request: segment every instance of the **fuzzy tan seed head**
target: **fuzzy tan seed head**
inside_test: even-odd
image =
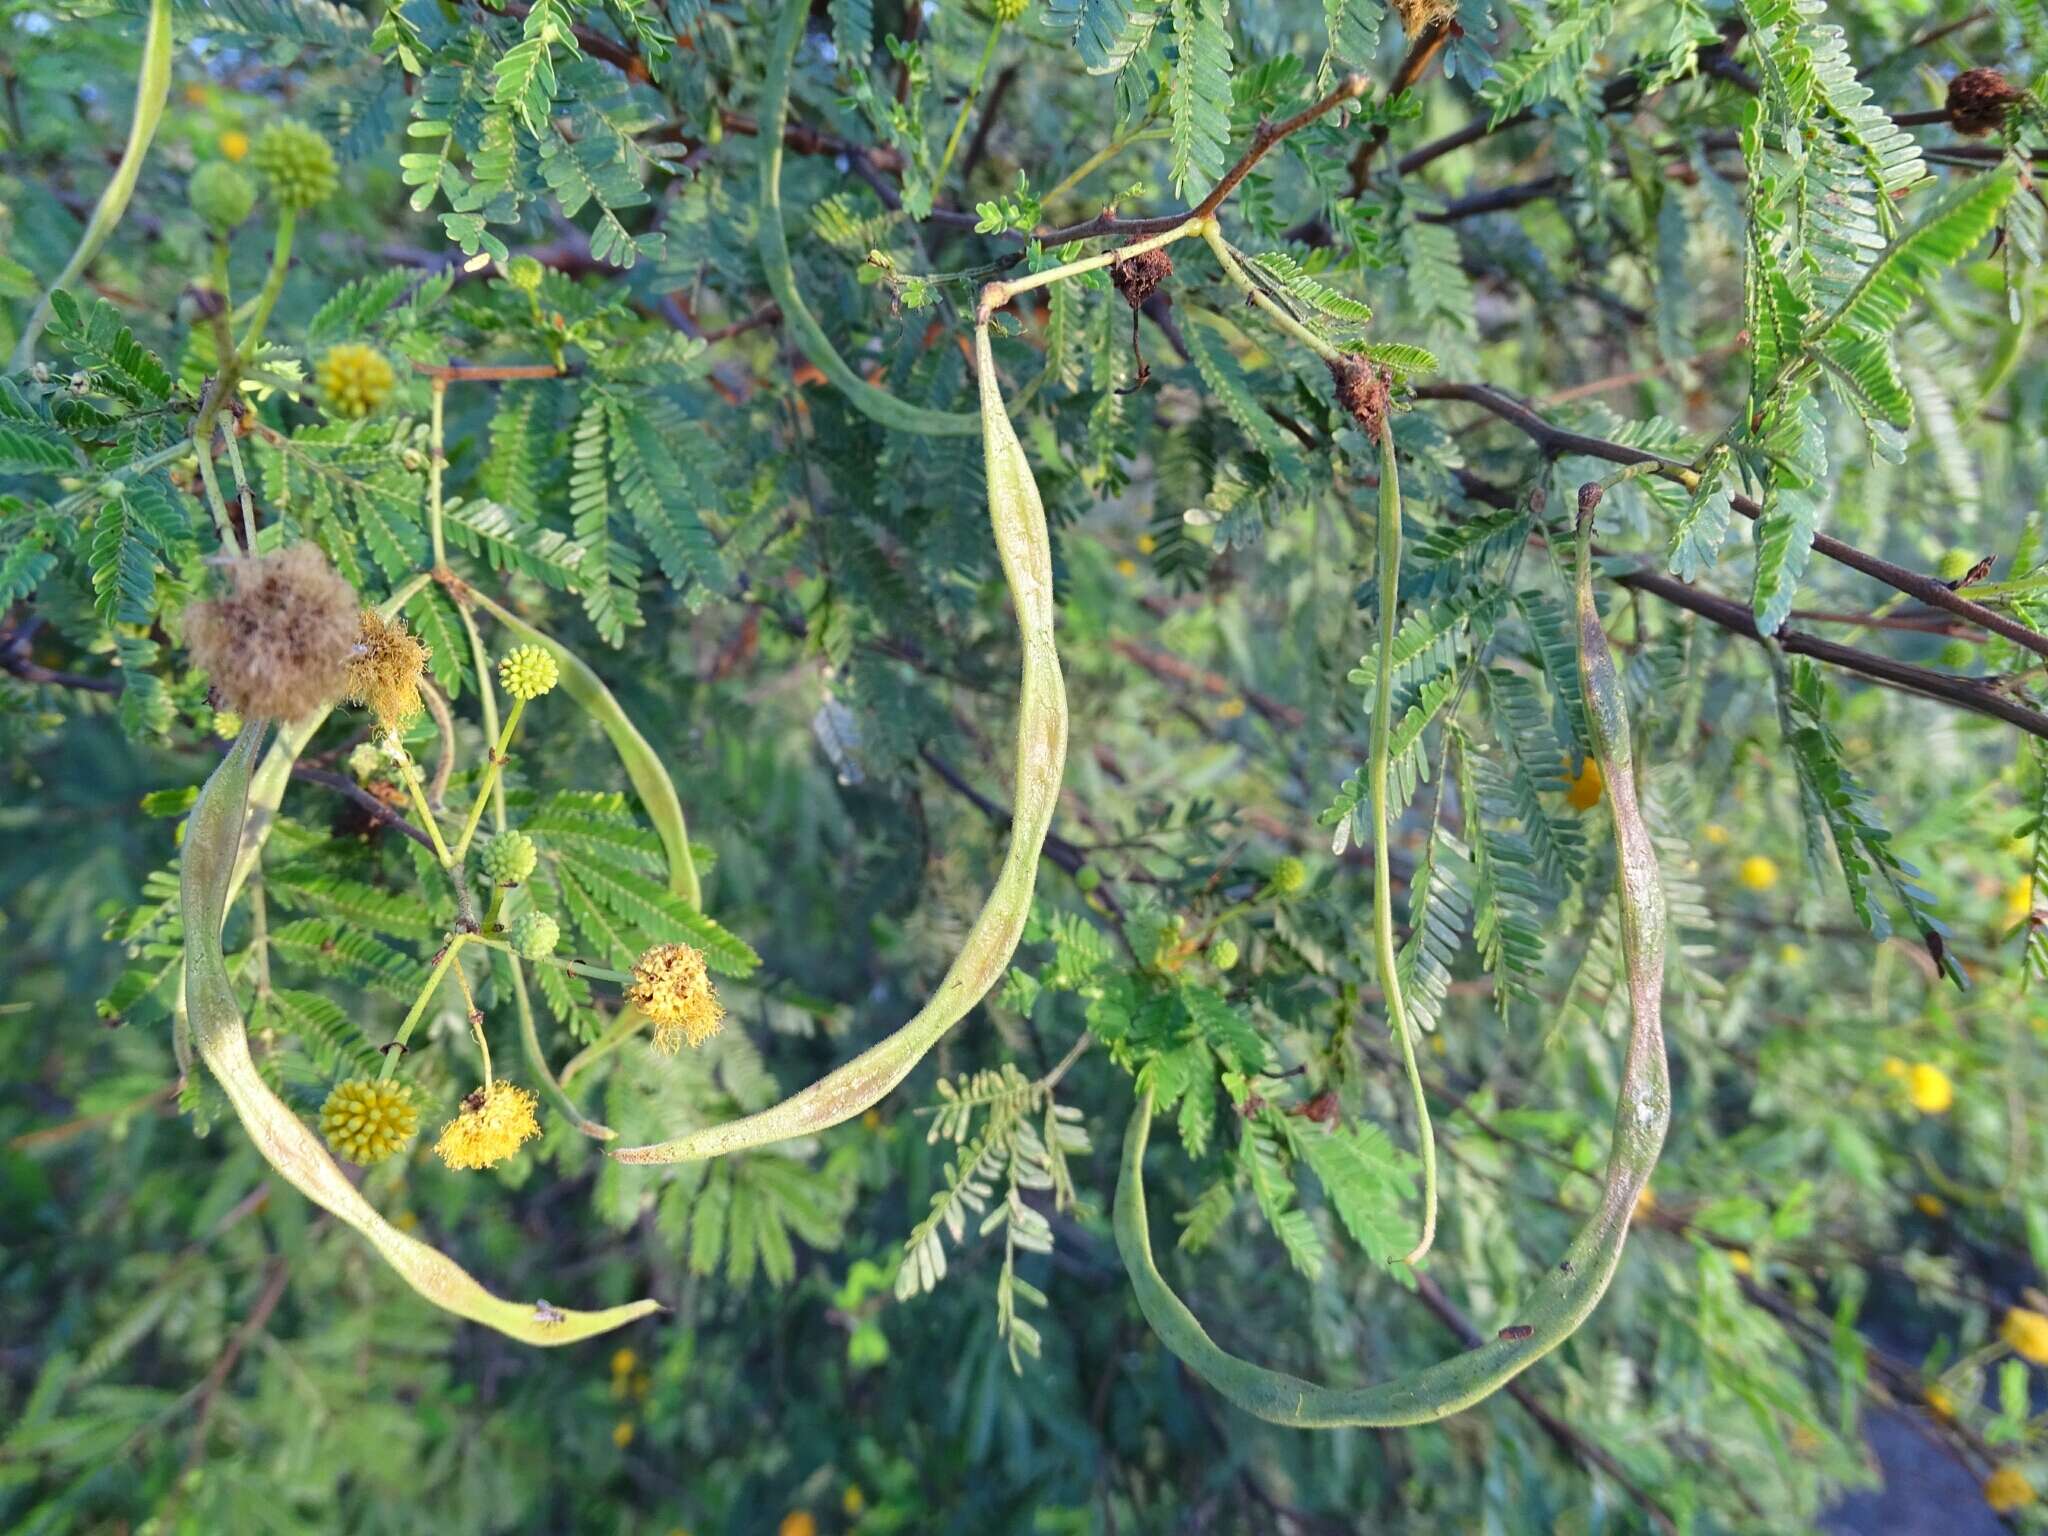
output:
[[[350,702],[368,708],[385,731],[396,729],[417,716],[423,708],[420,685],[430,653],[427,647],[409,631],[403,619],[386,620],[374,607],[360,611],[358,637],[348,659],[347,696]]]
[[[185,636],[193,664],[209,676],[222,706],[246,717],[294,721],[331,704],[347,687],[350,654],[359,632],[358,595],[329,565],[317,546],[303,542],[275,554],[230,560],[223,565],[221,594],[186,609]]]
[[[1353,418],[1368,438],[1376,439],[1388,408],[1390,397],[1388,375],[1378,365],[1346,357],[1339,357],[1328,364],[1334,383],[1337,401]]]
[[[1427,29],[1449,25],[1454,21],[1457,8],[1454,0],[1390,0],[1390,4],[1400,19],[1406,36],[1412,39]]]
[[[1111,266],[1112,281],[1118,292],[1133,310],[1139,309],[1174,271],[1172,257],[1163,249],[1155,249],[1116,261]]]
[[[2021,89],[2014,86],[1997,69],[1977,68],[1960,73],[1950,82],[1945,103],[1951,125],[1958,133],[1968,136],[1980,136],[1999,130],[2004,125],[2009,107],[2025,94]]]
[[[702,953],[687,944],[669,943],[652,946],[636,961],[624,996],[655,1024],[654,1049],[672,1055],[685,1041],[694,1049],[717,1032],[724,1015]]]

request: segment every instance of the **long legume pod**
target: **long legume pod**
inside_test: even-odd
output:
[[[980,424],[972,413],[945,412],[910,404],[863,380],[843,359],[805,301],[794,280],[783,218],[780,186],[791,67],[811,10],[809,0],[784,0],[779,32],[770,54],[760,110],[758,155],[760,211],[758,250],[766,280],[782,312],[784,324],[805,355],[858,410],[888,428],[924,435],[963,436],[974,433]]]
[[[1004,407],[985,324],[976,330],[975,349],[992,532],[1016,615],[1022,650],[1022,684],[1014,763],[1013,818],[1008,849],[997,881],[957,957],[927,1005],[900,1029],[810,1086],[767,1110],[728,1123],[698,1129],[661,1144],[610,1151],[609,1155],[627,1163],[662,1163],[704,1159],[819,1131],[863,1112],[899,1084],[928,1050],[992,988],[1013,955],[1028,913],[1040,855],[1056,805],[1065,759],[1068,725],[1066,696],[1054,638],[1054,604],[1049,542],[1043,507],[1026,457]]]
[[[1590,515],[1582,517],[1576,561],[1580,667],[1592,735],[1610,800],[1623,898],[1623,945],[1632,1015],[1607,1173],[1599,1205],[1568,1249],[1566,1257],[1506,1319],[1512,1333],[1413,1374],[1375,1386],[1339,1390],[1256,1365],[1223,1351],[1159,1274],[1150,1243],[1142,1170],[1153,1112],[1150,1091],[1141,1094],[1126,1132],[1114,1219],[1117,1243],[1147,1321],[1171,1351],[1232,1402],[1260,1418],[1291,1427],[1401,1426],[1438,1420],[1480,1401],[1570,1336],[1590,1316],[1616,1272],[1637,1197],[1650,1178],[1668,1126],[1670,1095],[1660,1017],[1665,918],[1655,854],[1635,797],[1627,716],[1613,660],[1591,598]]]
[[[493,1295],[446,1255],[386,1222],[348,1179],[315,1135],[262,1079],[249,1053],[245,1025],[226,970],[220,942],[227,895],[237,859],[253,763],[263,726],[251,723],[203,788],[188,820],[181,864],[185,949],[185,1000],[199,1054],[220,1082],[236,1112],[267,1162],[309,1199],[360,1232],[409,1285],[439,1307],[534,1345],[559,1345],[601,1334],[660,1308],[650,1299],[589,1314],[506,1300]]]

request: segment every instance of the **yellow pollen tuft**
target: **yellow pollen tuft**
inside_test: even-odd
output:
[[[1598,762],[1589,756],[1584,761],[1580,772],[1575,775],[1566,772],[1566,801],[1575,810],[1586,811],[1598,804],[1604,789],[1604,776]]]
[[[672,1055],[685,1041],[693,1048],[701,1045],[718,1031],[725,1012],[709,976],[703,952],[685,944],[668,943],[651,946],[637,960],[624,996],[655,1024],[654,1049]]]
[[[1926,1063],[1918,1063],[1911,1067],[1906,1078],[1907,1096],[1913,1107],[1924,1115],[1937,1115],[1946,1113],[1953,1104],[1954,1092],[1952,1081],[1940,1067]]]
[[[332,416],[349,419],[364,418],[383,406],[392,394],[396,380],[392,365],[381,353],[363,344],[345,343],[330,347],[315,367],[322,406]]]
[[[2020,1357],[2035,1365],[2048,1365],[2048,1315],[2026,1308],[2013,1308],[2007,1314],[2001,1327],[2001,1339]]]
[[[1742,886],[1751,891],[1760,893],[1771,890],[1779,881],[1779,867],[1772,858],[1759,854],[1753,854],[1743,859],[1737,869],[1737,879]]]
[[[2036,1497],[2035,1491],[2024,1475],[2016,1467],[2000,1466],[1985,1482],[1982,1490],[1984,1498],[1993,1510],[2001,1514],[2013,1513],[2033,1503]]]
[[[239,130],[231,130],[224,131],[218,138],[217,146],[222,155],[231,162],[239,162],[247,156],[250,148],[250,140],[247,134]]]
[[[510,1158],[524,1142],[540,1136],[533,1094],[501,1079],[466,1096],[459,1115],[444,1126],[434,1149],[448,1167],[460,1169],[490,1168]]]
[[[408,629],[403,619],[387,620],[375,608],[366,608],[361,611],[359,638],[349,657],[347,695],[351,702],[368,708],[385,731],[395,730],[417,716],[423,707],[420,686],[430,652]]]

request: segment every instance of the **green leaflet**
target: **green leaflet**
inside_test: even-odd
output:
[[[544,647],[556,659],[564,690],[593,717],[610,741],[666,849],[670,875],[669,888],[694,910],[701,910],[701,889],[677,792],[661,760],[595,672],[559,641],[531,626],[472,586],[466,595],[524,641]]]
[[[600,1334],[660,1309],[651,1298],[589,1314],[509,1301],[493,1295],[446,1255],[390,1225],[377,1213],[328,1154],[318,1138],[264,1082],[249,1052],[244,1022],[225,968],[220,939],[229,891],[237,865],[256,747],[265,726],[251,723],[203,788],[188,820],[182,860],[181,899],[185,922],[186,1003],[200,1055],[218,1080],[266,1162],[309,1199],[363,1234],[408,1284],[437,1306],[533,1345],[561,1345]]]
[[[859,411],[888,428],[930,436],[966,436],[982,426],[974,414],[945,412],[910,404],[863,380],[841,357],[795,285],[784,224],[780,188],[784,133],[787,126],[790,73],[793,57],[803,37],[810,10],[807,0],[785,0],[763,87],[759,129],[760,219],[759,254],[768,284],[783,315],[784,324],[805,355]]]
[[[729,1122],[692,1131],[668,1142],[610,1152],[623,1163],[658,1163],[700,1160],[820,1131],[862,1113],[898,1085],[930,1048],[1000,980],[1021,936],[1030,907],[1040,853],[1051,822],[1064,769],[1068,730],[1067,701],[1054,638],[1054,603],[1049,538],[1042,504],[1028,461],[1004,407],[985,322],[977,328],[975,347],[992,530],[1017,619],[1023,655],[1021,700],[1015,753],[1012,831],[1002,870],[964,945],[928,1003],[907,1023],[844,1065],[773,1107]]]
[[[1515,1337],[1498,1337],[1445,1361],[1378,1386],[1339,1390],[1262,1367],[1223,1351],[1155,1267],[1142,1177],[1152,1115],[1152,1093],[1141,1092],[1127,1129],[1113,1219],[1117,1244],[1147,1321],[1171,1351],[1232,1402],[1259,1417],[1290,1427],[1391,1427],[1436,1421],[1481,1401],[1575,1332],[1601,1300],[1618,1266],[1637,1197],[1650,1178],[1670,1119],[1670,1093],[1661,1025],[1665,914],[1656,856],[1635,795],[1624,697],[1592,597],[1590,575],[1591,509],[1582,514],[1576,557],[1581,676],[1594,743],[1608,787],[1623,897],[1623,938],[1632,1016],[1606,1179],[1600,1203],[1557,1266],[1511,1316]]]

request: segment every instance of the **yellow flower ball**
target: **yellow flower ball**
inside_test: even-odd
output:
[[[1914,1196],[1912,1202],[1915,1209],[1922,1215],[1930,1219],[1938,1219],[1946,1214],[1946,1205],[1940,1198],[1930,1193],[1922,1192]]]
[[[1806,957],[1803,947],[1793,943],[1786,943],[1780,947],[1778,958],[1780,963],[1788,967],[1795,967],[1803,963]]]
[[[1585,811],[1598,804],[1604,790],[1604,777],[1599,763],[1589,756],[1584,761],[1580,772],[1575,775],[1570,774],[1567,765],[1566,796],[1567,803],[1576,810]]]
[[[354,342],[331,346],[316,365],[316,379],[323,408],[332,416],[350,419],[362,419],[377,410],[389,399],[395,384],[395,373],[389,361],[375,349]]]
[[[543,647],[535,644],[525,644],[513,648],[499,662],[499,682],[513,698],[528,701],[541,697],[553,689],[559,680],[559,667],[553,655]]]
[[[1727,1259],[1731,1269],[1738,1275],[1747,1277],[1754,1273],[1754,1265],[1751,1256],[1747,1251],[1736,1249],[1727,1251]]]
[[[792,1510],[785,1515],[778,1525],[778,1536],[817,1536],[818,1528],[815,1518],[806,1510]]]
[[[702,952],[687,944],[668,943],[651,946],[636,960],[624,997],[655,1024],[653,1047],[658,1051],[671,1055],[686,1041],[693,1048],[701,1045],[718,1031],[724,1014]]]
[[[611,1357],[610,1368],[613,1375],[618,1376],[628,1375],[636,1368],[638,1361],[636,1353],[629,1348],[619,1348]]]
[[[376,608],[366,607],[361,611],[359,636],[348,662],[347,696],[350,702],[369,709],[384,732],[394,731],[419,715],[424,707],[420,686],[430,654],[429,648],[410,632],[403,618],[387,620]]]
[[[1138,566],[1134,560],[1127,558],[1120,558],[1114,566],[1118,574],[1127,579],[1135,577],[1138,571]]]
[[[1952,1081],[1942,1069],[1929,1063],[1916,1063],[1910,1068],[1906,1080],[1907,1096],[1913,1107],[1924,1115],[1937,1115],[1946,1113],[1953,1105],[1954,1093]]]
[[[1703,840],[1710,846],[1718,847],[1726,845],[1730,840],[1730,834],[1724,826],[1716,823],[1708,823],[1702,829]]]
[[[612,1438],[615,1446],[622,1450],[629,1447],[635,1435],[635,1425],[631,1419],[621,1419],[613,1425]]]
[[[1952,1395],[1940,1385],[1928,1387],[1924,1395],[1925,1406],[1935,1417],[1945,1420],[1954,1419],[1955,1405]]]
[[[2032,876],[2022,876],[2008,887],[2005,896],[2005,916],[2008,927],[2024,922],[2032,915],[2034,908]]]
[[[2034,1502],[2036,1493],[2026,1478],[2015,1466],[2000,1466],[1985,1482],[1982,1489],[1985,1500],[1995,1512],[2002,1514],[2014,1513]]]
[[[2048,1315],[2025,1308],[2012,1308],[2007,1314],[2001,1327],[2001,1339],[2021,1358],[2035,1365],[2048,1365]]]
[[[500,1079],[485,1089],[480,1088],[464,1098],[460,1114],[444,1126],[434,1149],[448,1167],[458,1169],[481,1169],[495,1166],[512,1156],[524,1142],[540,1136],[534,1095]]]
[[[1900,1057],[1887,1055],[1881,1062],[1881,1072],[1887,1077],[1900,1080],[1905,1079],[1909,1071],[1908,1065]]]
[[[217,149],[229,161],[238,162],[246,158],[250,148],[250,140],[247,134],[239,130],[227,130],[220,135],[217,141]]]
[[[842,1495],[841,1506],[844,1514],[850,1519],[858,1519],[866,1510],[866,1500],[863,1490],[857,1484],[848,1484]]]
[[[1737,877],[1740,884],[1747,889],[1759,893],[1768,891],[1775,887],[1779,878],[1779,867],[1771,857],[1759,854],[1752,854],[1742,860],[1737,870]]]
[[[339,1156],[365,1167],[380,1162],[403,1150],[417,1133],[418,1111],[405,1084],[358,1077],[337,1085],[328,1096],[319,1115],[322,1135]]]
[[[1136,541],[1136,547],[1141,554],[1149,555],[1155,552],[1157,548],[1157,541],[1151,534],[1141,534]]]

